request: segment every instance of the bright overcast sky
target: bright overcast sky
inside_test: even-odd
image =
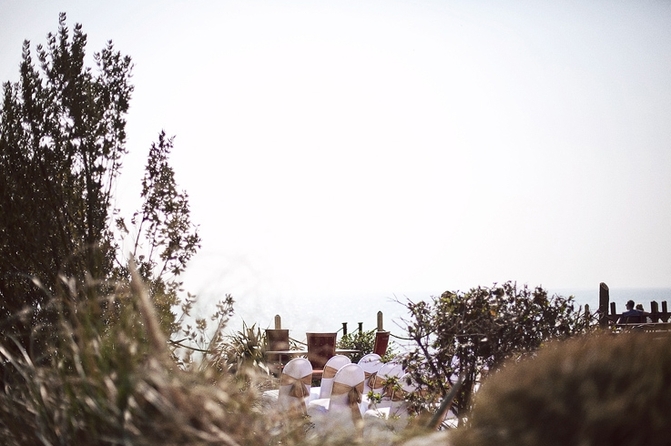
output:
[[[440,292],[510,280],[553,288],[596,288],[602,280],[612,287],[671,287],[671,3],[664,1],[303,1],[68,1],[0,0],[0,80],[17,80],[23,38],[42,44],[48,31],[57,31],[59,10],[68,13],[68,24],[82,23],[89,38],[88,53],[100,50],[108,39],[133,58],[135,91],[128,120],[129,151],[119,191],[121,205],[134,204],[148,147],[161,129],[176,137],[172,160],[180,186],[189,192],[193,220],[199,224],[204,246],[186,276],[190,290],[201,294],[231,292],[237,300],[264,302],[365,294],[389,296],[420,291]]]

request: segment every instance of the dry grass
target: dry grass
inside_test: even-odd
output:
[[[454,444],[458,446],[485,445],[612,445],[617,444],[653,446],[669,444],[671,404],[671,337],[652,333],[640,334],[626,334],[591,336],[549,345],[539,351],[535,358],[508,365],[487,379],[476,397],[469,425],[455,431]]]
[[[47,354],[47,359],[37,364],[17,345],[0,345],[2,384],[0,395],[0,437],[5,445],[248,445],[349,444],[362,441],[339,432],[320,437],[311,432],[309,419],[292,419],[261,404],[261,391],[277,385],[276,379],[253,367],[234,374],[217,366],[217,357],[208,358],[213,364],[186,371],[177,366],[164,334],[160,330],[156,314],[142,284],[136,277],[129,286],[117,286],[113,293],[101,298],[75,299],[65,296],[53,300],[53,306],[69,309],[52,330],[52,349]],[[377,444],[377,440],[370,438],[364,443]]]

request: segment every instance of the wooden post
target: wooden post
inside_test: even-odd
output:
[[[359,333],[362,333],[363,331],[363,322],[358,322],[358,329]]]
[[[377,314],[377,331],[384,331],[383,326],[383,315],[382,311],[378,311]]]
[[[606,327],[608,324],[608,317],[609,291],[608,285],[601,281],[599,291],[599,310],[600,314],[599,321],[599,325],[602,327]]]
[[[659,322],[659,307],[657,302],[656,301],[652,301],[651,303],[651,307],[650,318],[652,322]]]
[[[591,315],[590,314],[590,309],[589,304],[585,304],[584,312],[584,316],[586,320],[589,320]]]
[[[346,336],[348,332],[347,329],[347,322],[342,322],[342,326],[343,336]]]
[[[616,316],[617,315],[616,304],[615,302],[611,302],[610,305],[610,313],[612,316]]]
[[[275,327],[275,329],[281,329],[281,319],[280,315],[275,315],[274,321]]]
[[[662,318],[663,322],[668,322],[669,315],[668,314],[667,301],[662,301]]]

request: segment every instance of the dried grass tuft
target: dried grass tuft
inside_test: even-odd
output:
[[[50,342],[38,362],[17,342],[0,346],[0,437],[6,446],[79,444],[94,445],[303,445],[382,444],[378,438],[356,438],[346,432],[316,433],[309,419],[292,417],[262,403],[261,394],[264,389],[277,386],[276,378],[270,376],[260,360],[258,348],[240,350],[239,345],[257,345],[259,331],[255,326],[247,327],[237,335],[253,337],[252,343],[234,336],[227,341],[219,339],[220,345],[205,357],[200,367],[181,367],[175,360],[173,348],[162,331],[151,301],[141,280],[135,274],[130,284],[117,284],[107,296],[91,298],[91,290],[67,289],[70,294],[54,298],[51,304],[61,318],[49,327]],[[384,444],[401,441],[401,437],[385,435]],[[42,337],[46,327],[36,327],[34,331]],[[410,438],[406,431],[402,438]]]

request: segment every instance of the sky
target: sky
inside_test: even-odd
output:
[[[203,246],[185,273],[185,287],[207,306],[228,292],[234,296],[239,317],[268,327],[274,314],[310,330],[327,320],[354,319],[360,310],[372,321],[371,307],[387,308],[394,298],[420,299],[449,290],[462,290],[509,280],[550,289],[592,289],[598,298],[598,283],[605,282],[612,288],[671,288],[671,3],[667,1],[311,1],[80,1],[0,0],[0,81],[17,81],[23,39],[37,45],[58,28],[58,12],[68,13],[68,24],[83,23],[90,56],[111,39],[118,50],[133,57],[135,90],[128,117],[128,155],[117,189],[118,205],[129,215],[139,204],[140,181],[149,147],[162,129],[176,137],[171,159],[178,183],[189,195],[193,221],[198,224]],[[298,315],[317,314],[295,323]]]

